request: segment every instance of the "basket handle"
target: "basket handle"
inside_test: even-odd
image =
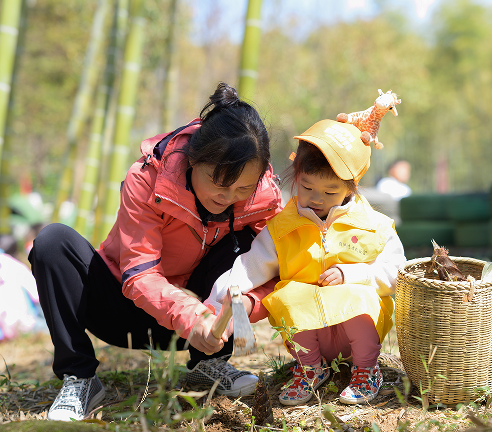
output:
[[[475,278],[470,275],[467,278],[467,280],[470,284],[470,288],[468,293],[464,294],[463,298],[463,302],[471,302],[473,299],[473,297],[475,289],[475,282],[476,282]]]

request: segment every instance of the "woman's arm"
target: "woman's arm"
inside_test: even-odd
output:
[[[155,211],[149,203],[152,199],[153,187],[156,174],[153,169],[141,170],[141,164],[134,164],[129,171],[124,183],[121,193],[121,203],[118,216],[119,225],[120,257],[119,263],[122,274],[122,286],[123,294],[141,308],[156,319],[159,324],[171,330],[175,330],[180,337],[187,338],[199,319],[211,312],[199,300],[187,294],[169,282],[164,275],[161,263],[161,255],[163,240],[161,231],[170,216]]]
[[[237,257],[231,269],[220,276],[215,283],[212,289],[210,296],[205,300],[204,304],[213,306],[217,314],[220,309],[222,302],[226,295],[228,290],[231,285],[238,285],[242,293],[246,293],[257,287],[264,285],[279,274],[279,269],[278,258],[273,240],[268,229],[263,229],[252,242],[251,249],[247,252]]]

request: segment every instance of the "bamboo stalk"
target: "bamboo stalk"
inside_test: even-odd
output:
[[[249,0],[246,18],[246,22],[241,54],[239,77],[238,93],[240,97],[246,100],[253,100],[258,76],[258,64],[261,33],[261,0]]]
[[[53,222],[60,222],[60,208],[62,203],[70,198],[73,188],[74,175],[77,153],[77,145],[82,134],[84,126],[87,120],[93,95],[100,69],[100,64],[97,60],[102,49],[104,40],[104,25],[107,8],[107,0],[98,0],[98,5],[94,16],[89,43],[86,53],[83,69],[67,132],[67,140],[68,146],[63,165],[53,216]]]
[[[25,23],[21,18],[25,12],[25,2],[21,0],[3,1],[0,19],[0,158],[1,162],[0,169],[0,235],[9,234],[11,230],[9,222],[10,209],[7,202],[11,182],[9,169],[11,133],[12,133],[10,126],[12,119],[13,94],[12,88],[19,62],[19,53],[23,38],[25,27]]]
[[[163,131],[169,131],[174,129],[174,114],[176,107],[175,103],[177,96],[177,77],[176,56],[177,19],[178,13],[178,0],[171,0],[169,8],[168,33],[166,40],[166,51],[163,57],[165,63],[164,68],[163,104],[163,111],[162,115],[163,123]]]
[[[144,38],[145,23],[144,12],[144,0],[133,0],[131,4],[132,10],[130,17],[130,27],[124,51],[124,63],[117,108],[115,126],[115,132],[112,149],[106,195],[104,205],[104,216],[102,224],[102,234],[107,236],[113,224],[119,204],[121,182],[127,169],[130,135],[135,114],[135,106],[142,55]]]
[[[98,87],[96,98],[96,106],[92,120],[90,137],[88,149],[85,161],[85,169],[81,193],[78,203],[77,217],[74,228],[82,235],[87,236],[86,232],[88,220],[93,213],[93,208],[100,171],[101,165],[103,137],[110,103],[114,88],[115,74],[117,59],[117,51],[119,8],[119,2],[117,0],[115,4],[109,42],[106,52],[106,64],[101,83]]]
[[[106,193],[106,186],[108,181],[109,171],[109,162],[111,154],[111,149],[114,132],[116,109],[118,98],[118,87],[121,77],[116,74],[111,92],[106,121],[104,129],[101,159],[101,166],[97,187],[97,201],[94,216],[93,232],[91,237],[93,245],[98,245],[103,240],[102,225],[104,217],[104,205]],[[114,53],[115,71],[122,69],[123,57],[123,50],[128,29],[129,10],[130,0],[116,0],[114,7],[117,20],[115,39],[111,41],[113,46],[107,48]]]
[[[2,154],[6,122],[10,96],[13,71],[15,59],[22,5],[22,0],[9,0],[2,3],[0,19],[0,158]]]

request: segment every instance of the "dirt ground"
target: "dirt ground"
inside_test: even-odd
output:
[[[454,424],[456,430],[462,430],[471,424],[455,410],[434,411],[425,413],[416,402],[404,409],[396,396],[391,383],[398,381],[403,376],[398,356],[396,334],[393,329],[383,347],[383,373],[386,385],[375,400],[369,405],[347,406],[339,403],[337,398],[350,379],[349,367],[342,367],[340,372],[331,377],[339,392],[329,391],[325,386],[320,395],[323,404],[331,406],[337,420],[346,430],[367,431],[375,422],[382,432],[396,431],[398,423],[407,421],[412,425],[432,419],[447,425]],[[245,357],[231,357],[231,363],[239,369],[248,370],[258,375],[261,370],[267,373],[268,392],[272,404],[274,419],[273,427],[282,430],[282,421],[290,428],[299,425],[309,429],[318,426],[322,417],[320,405],[314,398],[304,405],[289,407],[282,406],[278,401],[278,394],[283,383],[270,380],[273,364],[289,363],[291,358],[281,344],[280,338],[270,340],[273,332],[267,320],[253,325],[259,347],[258,352]],[[0,353],[5,361],[13,382],[32,380],[42,383],[54,378],[51,368],[53,347],[48,334],[24,335],[14,341],[0,343]],[[58,390],[48,386],[11,395],[8,407],[3,399],[0,385],[0,424],[22,420],[46,419],[47,411]],[[253,405],[253,396],[234,398],[216,395],[209,401],[215,412],[206,421],[206,432],[224,432],[243,431],[251,421],[251,409]],[[144,352],[127,350],[108,346],[93,337],[97,357],[101,363],[97,373],[144,369],[148,368],[148,358]],[[121,398],[121,390],[106,382],[107,392],[104,405]],[[185,363],[188,358],[187,352],[179,352],[177,358],[177,363]],[[8,372],[0,358],[0,380]],[[142,388],[146,385],[144,377],[141,382],[135,382],[135,386]],[[329,422],[325,420],[324,426],[328,428]]]

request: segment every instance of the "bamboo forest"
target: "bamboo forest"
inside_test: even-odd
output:
[[[375,102],[378,89],[394,91],[402,101],[398,117],[385,117],[379,135],[386,148],[373,151],[372,165],[362,185],[373,186],[394,159],[407,159],[412,165],[411,187],[414,192],[456,193],[489,191],[492,179],[488,166],[492,150],[488,142],[488,110],[492,98],[491,37],[492,6],[469,0],[443,0],[422,29],[388,2],[380,2],[375,17],[326,24],[313,19],[313,26],[301,36],[296,36],[296,14],[276,20],[282,9],[282,0],[264,1],[273,11],[261,25],[244,25],[254,19],[261,21],[261,1],[250,1],[242,23],[236,20],[229,25],[244,27],[242,41],[232,42],[228,27],[227,2],[208,2],[208,7],[198,10],[193,1],[149,0],[92,1],[70,0],[4,0],[0,3],[2,27],[16,30],[1,32],[2,88],[0,104],[2,233],[12,230],[7,200],[27,188],[40,194],[44,203],[51,204],[42,221],[59,220],[62,203],[71,204],[70,221],[80,231],[90,230],[96,244],[110,228],[119,201],[119,186],[129,165],[139,154],[139,143],[146,138],[175,128],[196,117],[204,100],[220,80],[237,87],[241,97],[253,102],[267,123],[272,145],[272,162],[275,172],[282,172],[295,145],[293,137],[318,119],[335,118],[338,113],[364,110]],[[202,28],[196,29],[195,13],[204,13]],[[326,7],[336,8],[335,2],[320,2]]]
[[[492,153],[492,0],[0,0],[0,431],[84,431],[329,432],[492,431]],[[200,138],[215,116],[247,106],[249,116],[227,117],[228,132],[218,139]],[[245,128],[257,120],[238,145],[231,130],[238,125]],[[343,138],[338,141],[326,130],[305,138],[319,122]],[[7,280],[5,272],[16,269],[26,277]],[[233,199],[214,199],[226,191]],[[302,348],[299,339],[315,346]]]

